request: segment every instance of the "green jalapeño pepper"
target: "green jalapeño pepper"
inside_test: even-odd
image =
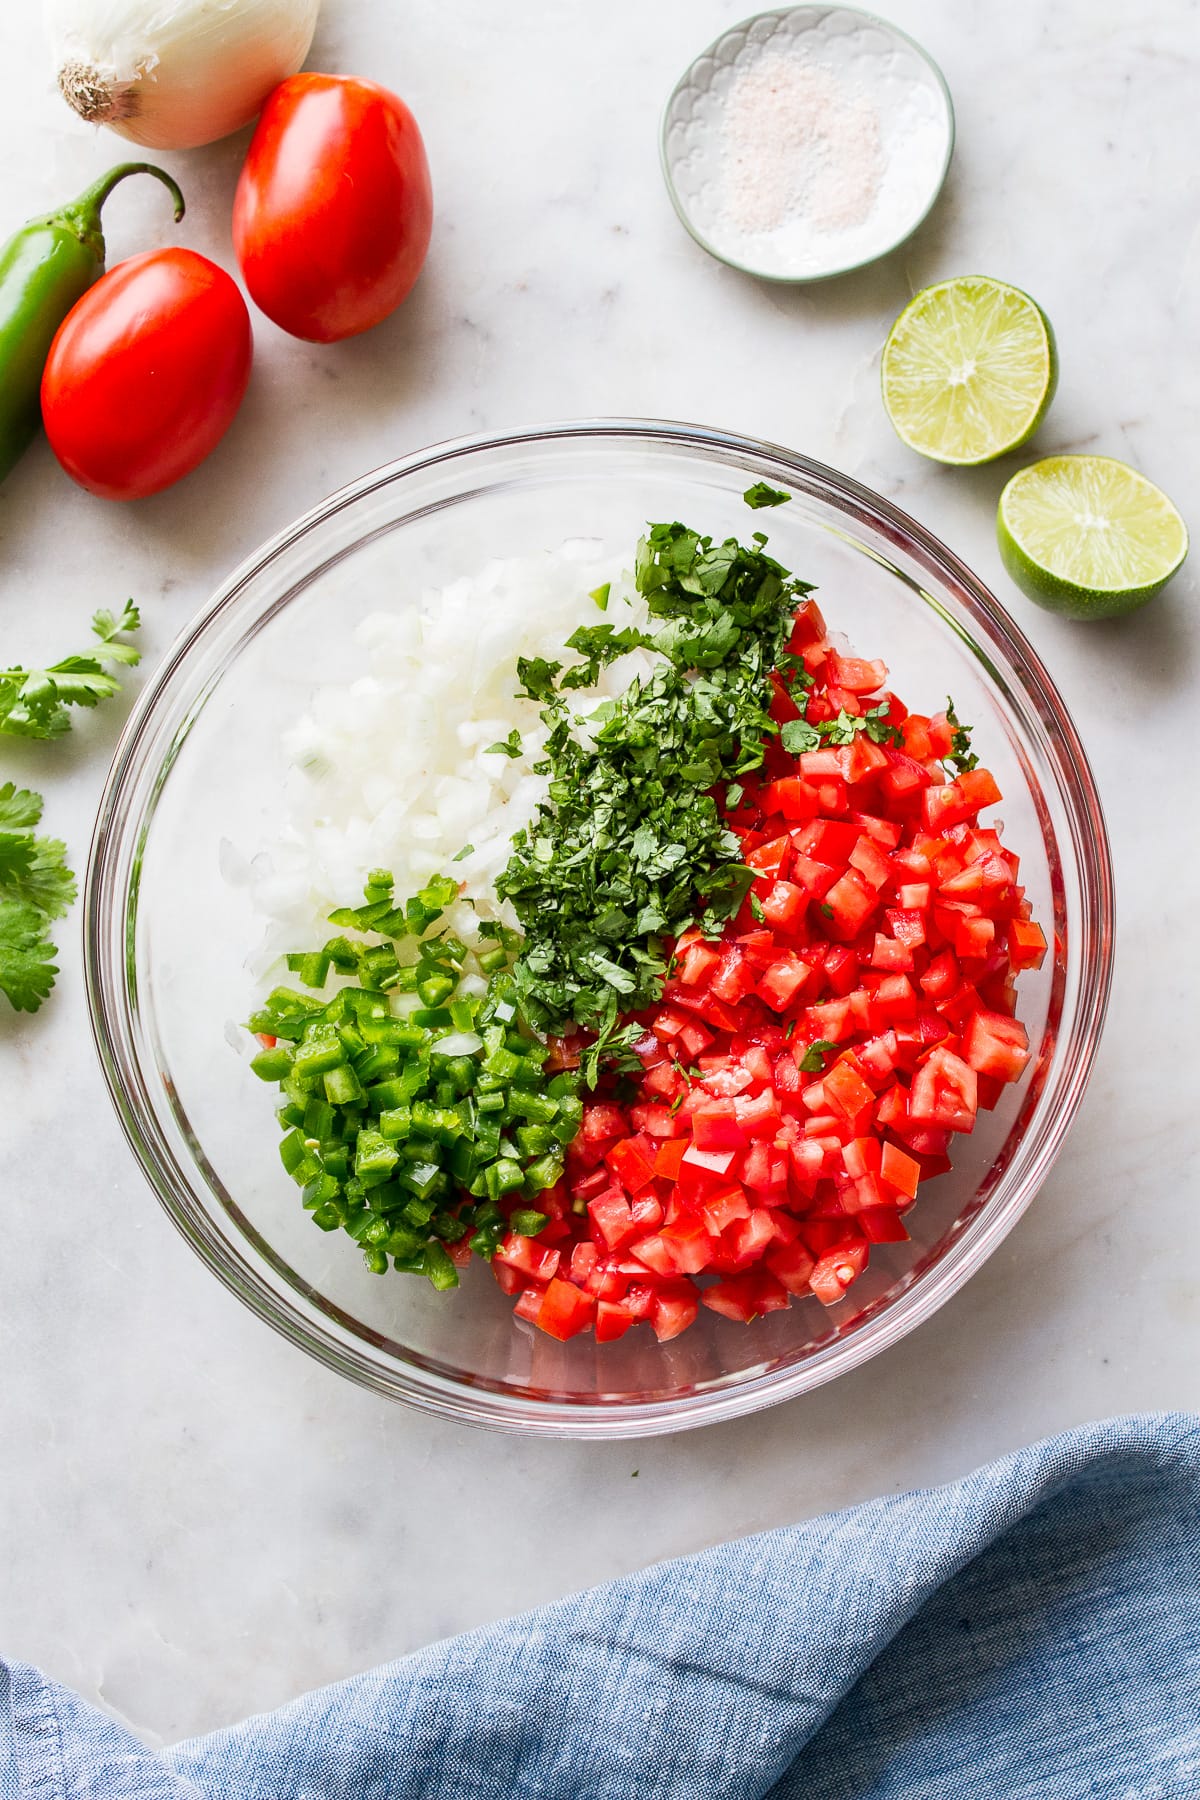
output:
[[[172,177],[149,163],[128,163],[115,167],[89,187],[71,204],[27,223],[0,250],[0,480],[4,479],[33,439],[40,421],[39,393],[43,369],[56,332],[69,311],[105,270],[105,245],[101,225],[101,208],[114,187],[132,173],[148,173],[162,181],[174,197],[176,222],[184,216],[184,198]]]

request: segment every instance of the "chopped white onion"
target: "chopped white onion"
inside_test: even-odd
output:
[[[612,584],[606,619],[618,626],[648,624],[647,610],[626,576],[617,578],[595,542],[574,539],[555,553],[490,562],[474,576],[422,594],[416,605],[370,615],[356,631],[364,669],[354,682],[317,688],[306,713],[285,732],[284,744],[293,765],[279,841],[251,864],[254,901],[273,922],[269,941],[277,951],[315,940],[334,906],[355,904],[369,870],[387,868],[404,898],[438,872],[458,878],[467,905],[451,911],[451,928],[470,938],[480,918],[517,922],[495,898],[495,882],[509,859],[513,834],[531,824],[547,792],[546,776],[534,772],[548,736],[535,703],[515,695],[518,656],[565,661],[564,644],[578,626],[601,621],[589,591],[607,580]],[[581,717],[649,671],[652,659],[635,651],[603,671],[597,689],[569,696]],[[522,742],[519,757],[489,752],[516,728]]]

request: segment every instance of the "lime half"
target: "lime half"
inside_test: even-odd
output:
[[[1015,474],[1001,493],[997,523],[999,547],[1007,572],[1027,596],[1047,608],[1075,618],[1098,618],[1128,613],[1151,599],[1180,567],[1188,552],[1188,534],[1181,516],[1167,497],[1141,474],[1117,460],[1088,454],[1049,457]]]
[[[895,321],[884,348],[881,373],[884,404],[897,434],[915,451],[948,465],[978,465],[1023,445],[1038,428],[1050,404],[1057,381],[1057,354],[1051,324],[1036,303],[1024,291],[987,277],[969,275],[922,289]]]

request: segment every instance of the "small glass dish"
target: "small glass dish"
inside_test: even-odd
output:
[[[589,421],[437,446],[368,475],[302,518],[235,573],[161,664],[124,732],[101,802],[85,889],[85,952],[91,1019],[105,1075],[127,1136],[160,1201],[199,1256],[249,1307],[328,1366],[378,1392],[465,1422],[556,1436],[615,1437],[673,1431],[748,1412],[801,1393],[882,1352],[936,1310],[990,1254],[1032,1199],[1059,1149],[1088,1077],[1104,1016],[1112,954],[1112,889],[1106,834],[1092,775],[1060,695],[1030,645],[978,579],[917,523],[851,480],[790,451],[702,427],[643,422]],[[282,737],[319,685],[361,672],[354,628],[366,614],[478,570],[493,557],[535,553],[584,537],[626,563],[646,521],[678,517],[717,537],[764,529],[781,561],[816,584],[829,621],[863,654],[886,658],[898,693],[932,711],[951,693],[1002,788],[1006,843],[1022,857],[1022,879],[1054,949],[1041,970],[1020,978],[1020,1011],[1035,1051],[1024,1080],[956,1146],[953,1171],[925,1187],[907,1219],[912,1241],[878,1247],[848,1298],[828,1311],[812,1298],[743,1327],[705,1310],[692,1330],[662,1346],[641,1326],[615,1344],[557,1343],[518,1319],[482,1264],[447,1296],[408,1275],[371,1276],[350,1240],[315,1229],[279,1161],[272,1092],[250,1074],[247,1018],[257,991],[250,965],[264,932],[247,887],[229,875],[278,834],[288,765]],[[749,513],[742,492],[759,479],[792,492],[793,501],[768,513]]]
[[[921,46],[889,22],[849,6],[802,5],[756,14],[727,31],[695,59],[681,77],[665,107],[660,134],[661,163],[670,198],[684,227],[705,250],[731,267],[763,279],[794,284],[822,280],[863,267],[900,246],[928,216],[942,187],[953,153],[955,128],[952,99],[942,73]],[[730,207],[761,208],[770,191],[740,184],[751,146],[726,142],[730,104],[765,56],[778,71],[783,57],[802,61],[810,78],[808,104],[818,127],[853,139],[879,172],[876,191],[859,193],[861,217],[845,211],[854,194],[845,169],[824,171],[822,139],[808,150],[814,183],[806,204],[778,220],[740,228]],[[782,175],[780,138],[798,120],[799,112],[763,123],[761,142],[754,144],[754,183]],[[819,120],[820,107],[832,102],[843,110]]]

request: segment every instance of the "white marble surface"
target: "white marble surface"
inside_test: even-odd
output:
[[[922,464],[896,442],[877,402],[877,357],[888,323],[916,286],[977,269],[1031,288],[1059,329],[1063,380],[1043,446],[1108,451],[1139,464],[1200,521],[1200,240],[1195,148],[1197,8],[1193,1],[890,0],[891,17],[923,40],[945,70],[958,106],[959,146],[944,199],[916,241],[873,270],[809,291],[762,287],[708,260],[675,221],[657,171],[656,114],[683,62],[741,14],[745,0],[531,0],[505,9],[488,0],[327,0],[312,65],[376,75],[410,99],[427,134],[440,210],[435,247],[420,288],[394,322],[332,351],[298,344],[256,318],[257,368],[244,411],[218,456],[174,492],[124,511],[75,490],[40,444],[0,491],[0,606],[5,654],[32,659],[74,649],[93,606],[138,597],[151,665],[227,570],[293,516],[368,466],[437,438],[550,417],[624,412],[695,419],[764,435],[813,453],[882,490],[935,530],[995,585],[1052,666],[1092,753],[1113,832],[1120,908],[1114,1004],[1093,1085],[1058,1168],[1023,1223],[967,1290],[886,1358],[798,1403],[732,1426],[631,1447],[532,1443],[455,1429],[355,1391],[274,1336],[206,1274],[161,1213],[119,1136],[91,1050],[73,919],[55,1002],[31,1023],[0,1019],[0,1158],[3,1222],[0,1304],[0,1644],[80,1687],[157,1742],[215,1725],[444,1634],[655,1559],[908,1484],[936,1481],[1054,1428],[1119,1410],[1195,1403],[1200,1339],[1195,780],[1200,652],[1196,567],[1131,625],[1080,627],[1044,616],[1014,593],[999,568],[991,525],[1004,468],[959,475]],[[68,196],[121,152],[69,118],[51,88],[34,6],[0,10],[2,230]],[[120,712],[113,706],[59,746],[0,752],[0,769],[46,790],[48,823],[81,859]],[[168,159],[190,196],[185,241],[229,261],[228,207],[243,140]],[[148,182],[110,203],[111,258],[172,237],[161,196]]]

